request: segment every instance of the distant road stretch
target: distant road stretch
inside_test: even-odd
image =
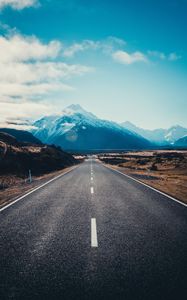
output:
[[[0,299],[32,300],[39,299],[58,299],[67,300],[92,299],[157,300],[186,299],[187,293],[187,208],[163,195],[104,166],[95,160],[91,158],[72,171],[60,177],[18,201],[0,212]]]

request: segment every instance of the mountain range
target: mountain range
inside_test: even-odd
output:
[[[27,131],[23,130],[19,130],[11,128],[0,128],[0,133],[4,133],[8,134],[7,137],[10,135],[14,137],[19,142],[29,143],[36,144],[41,144],[41,141],[35,137],[34,138],[33,134]]]
[[[150,149],[154,145],[149,141],[140,135],[125,128],[121,125],[110,121],[100,119],[91,113],[82,108],[79,104],[75,105],[73,104],[64,109],[60,115],[53,115],[44,117],[33,123],[34,128],[32,132],[36,138],[40,139],[43,143],[54,144],[61,147],[66,150],[104,150],[141,149]]]
[[[49,145],[53,144],[67,150],[79,151],[98,150],[127,150],[150,149],[162,147],[187,148],[187,129],[178,125],[172,127],[168,129],[162,129],[148,130],[140,128],[129,122],[125,122],[120,124],[110,121],[100,119],[93,114],[87,111],[77,104],[73,104],[65,108],[60,114],[46,116],[36,121],[32,125],[32,129],[28,132],[24,130],[18,130],[11,128],[0,128],[0,131],[15,136],[19,142],[28,142],[36,144],[44,143]]]
[[[179,139],[175,142],[175,146],[178,147],[180,147],[187,148],[187,135]]]
[[[168,129],[164,129],[160,128],[160,129],[149,130],[141,128],[138,127],[130,122],[129,123],[128,121],[121,124],[123,127],[129,130],[138,134],[152,142],[157,144],[160,145],[173,145],[178,144],[178,140],[187,136],[187,128],[182,127],[178,125],[173,126]]]

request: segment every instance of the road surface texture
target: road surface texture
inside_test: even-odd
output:
[[[0,299],[33,299],[69,299],[93,299],[156,300],[187,299],[187,208],[176,202],[104,166],[100,163],[93,159],[89,159],[69,173],[59,178],[3,210],[0,215]]]

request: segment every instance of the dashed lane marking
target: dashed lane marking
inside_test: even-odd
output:
[[[95,218],[91,218],[91,247],[98,247],[97,231],[96,219]]]

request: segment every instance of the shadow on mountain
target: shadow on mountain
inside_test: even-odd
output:
[[[53,139],[53,144],[61,146],[65,149],[76,150],[105,150],[109,149],[113,150],[118,149],[140,149],[151,148],[152,144],[147,140],[141,137],[132,134],[127,132],[123,132],[116,130],[104,127],[98,127],[86,126],[86,128],[82,126],[76,126],[75,130],[72,130],[63,135],[57,136]]]
[[[65,168],[73,165],[77,162],[72,155],[62,151],[60,147],[53,146],[48,146],[41,143],[37,144],[25,142],[20,142],[13,136],[3,132],[0,132],[0,175],[5,175],[14,174],[18,176],[24,176],[28,174],[28,170],[31,170],[33,175],[40,175]]]

